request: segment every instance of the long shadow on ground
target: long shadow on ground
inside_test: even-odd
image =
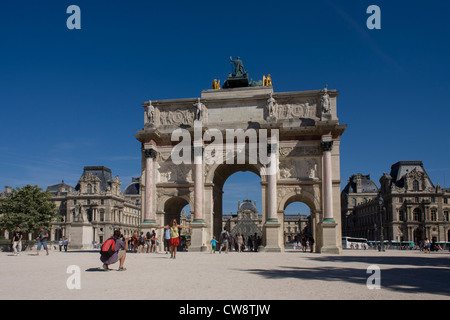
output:
[[[450,269],[449,267],[450,257],[435,257],[431,258],[419,257],[373,257],[323,256],[319,257],[310,257],[309,259],[326,263],[331,262],[337,262],[341,263],[346,262],[357,262],[364,263],[366,266],[352,268],[344,267],[330,267],[332,266],[304,268],[304,267],[281,266],[276,269],[260,269],[240,270],[261,276],[268,279],[277,279],[290,278],[304,280],[316,280],[345,282],[363,285],[365,286],[369,276],[373,273],[367,273],[367,267],[370,265],[380,265],[381,273],[381,288],[410,294],[413,293],[423,293],[450,296]]]

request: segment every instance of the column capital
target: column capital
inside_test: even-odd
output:
[[[331,151],[333,146],[333,141],[321,141],[321,142],[320,146],[321,144],[322,151]]]
[[[157,151],[153,149],[144,149],[143,151],[146,158],[150,158],[155,159],[157,154]]]

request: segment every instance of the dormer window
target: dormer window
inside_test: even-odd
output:
[[[413,191],[419,191],[419,181],[415,180],[413,182]]]

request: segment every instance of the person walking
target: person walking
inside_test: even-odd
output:
[[[169,225],[161,227],[159,228],[169,229],[171,238],[170,237],[169,246],[171,256],[170,258],[176,259],[177,247],[179,246],[180,242],[179,238],[180,228],[188,228],[192,230],[192,228],[187,226],[179,225],[176,220],[177,219],[173,219],[171,224],[169,227]]]
[[[215,253],[216,251],[216,249],[217,241],[215,236],[213,236],[213,237],[210,242],[211,242],[211,253]]]
[[[61,253],[63,245],[63,240],[61,237],[58,243],[59,245],[59,250]],[[95,249],[95,245],[94,243],[94,247]]]
[[[242,248],[244,243],[242,234],[240,233],[242,232],[239,232],[236,238],[238,248],[238,252],[242,252]]]
[[[15,232],[13,233],[12,240],[12,246],[14,254],[14,256],[18,256],[22,250],[22,241],[23,235],[21,231],[20,232],[20,227],[17,227]]]
[[[222,251],[222,248],[225,247],[225,253],[228,253],[229,242],[229,238],[230,236],[225,226],[224,229],[220,235],[220,236],[219,240],[221,244],[219,250],[219,255]]]
[[[48,231],[43,228],[45,227],[41,226],[40,229],[39,236],[35,239],[38,240],[37,253],[36,255],[38,256],[40,251],[43,246],[46,251],[46,255],[49,255],[49,251],[48,249],[47,242],[49,235]]]

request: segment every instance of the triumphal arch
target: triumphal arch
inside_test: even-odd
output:
[[[182,208],[189,203],[193,214],[190,251],[205,251],[213,235],[219,237],[222,226],[222,189],[227,178],[237,171],[251,171],[261,177],[263,236],[262,249],[267,252],[280,252],[284,250],[283,232],[284,210],[291,202],[300,201],[310,206],[315,252],[340,253],[342,249],[341,243],[340,208],[340,138],[347,126],[339,124],[337,113],[337,91],[326,88],[317,90],[286,92],[274,92],[270,75],[257,82],[250,80],[239,59],[233,60],[235,73],[230,73],[222,88],[217,80],[213,81],[212,89],[202,90],[200,97],[150,101],[143,103],[144,127],[135,137],[141,142],[142,162],[142,176],[141,180],[143,221],[141,227],[145,230],[168,224],[173,219],[179,219]]]

